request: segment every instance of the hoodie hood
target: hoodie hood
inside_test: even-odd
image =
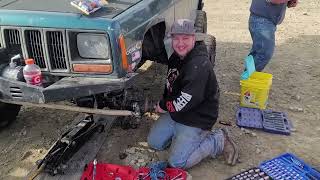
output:
[[[208,57],[207,49],[205,43],[202,41],[197,41],[193,50],[191,50],[189,54],[186,56],[194,56],[192,57],[199,56],[204,56]]]

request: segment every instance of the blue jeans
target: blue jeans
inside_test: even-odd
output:
[[[255,61],[256,71],[262,71],[268,63],[272,57],[274,52],[275,44],[275,37],[276,25],[271,21],[263,17],[258,16],[251,14],[249,20],[249,29],[253,43],[251,51],[249,55],[253,56]]]
[[[168,161],[171,167],[175,167],[187,169],[198,163],[203,159],[211,155],[213,158],[222,153],[224,146],[224,136],[222,130],[210,131],[205,131],[199,128],[192,127],[188,126],[178,123],[171,119],[170,115],[167,113],[161,115],[159,119],[155,123],[151,129],[148,138],[148,143],[151,148],[158,150],[163,150],[170,146],[170,153]]]

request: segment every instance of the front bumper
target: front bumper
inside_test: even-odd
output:
[[[44,88],[27,84],[23,82],[18,81],[14,81],[1,77],[0,78],[0,99],[12,101],[19,101],[37,103],[44,103],[68,100],[75,98],[93,95],[112,91],[122,89],[126,87],[130,86],[136,74],[132,74],[126,78],[115,79],[105,78],[74,77],[66,77],[49,86]]]

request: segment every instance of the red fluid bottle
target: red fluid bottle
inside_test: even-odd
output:
[[[23,74],[25,79],[28,84],[39,86],[42,86],[42,79],[41,70],[39,66],[34,63],[34,59],[26,59],[25,62],[26,66],[24,66],[23,70]]]

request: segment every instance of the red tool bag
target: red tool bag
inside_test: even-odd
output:
[[[143,180],[151,180],[150,175],[150,169],[147,167],[143,167],[137,170],[136,170],[130,166],[125,166],[113,164],[101,163],[97,163],[95,173],[94,172],[94,167],[92,162],[86,166],[86,167],[81,177],[81,180],[92,180],[93,178],[93,174],[95,174],[94,180]],[[176,168],[166,168],[164,172],[165,177],[158,180],[186,180],[187,176],[187,174],[184,170]]]
[[[94,173],[94,167],[92,162],[88,164],[84,171],[82,175],[81,180],[91,180],[93,179],[93,175],[95,174],[94,180],[137,180],[137,178],[136,178],[138,175],[135,169],[129,166],[122,166],[113,164],[97,163],[96,168],[96,172]]]

